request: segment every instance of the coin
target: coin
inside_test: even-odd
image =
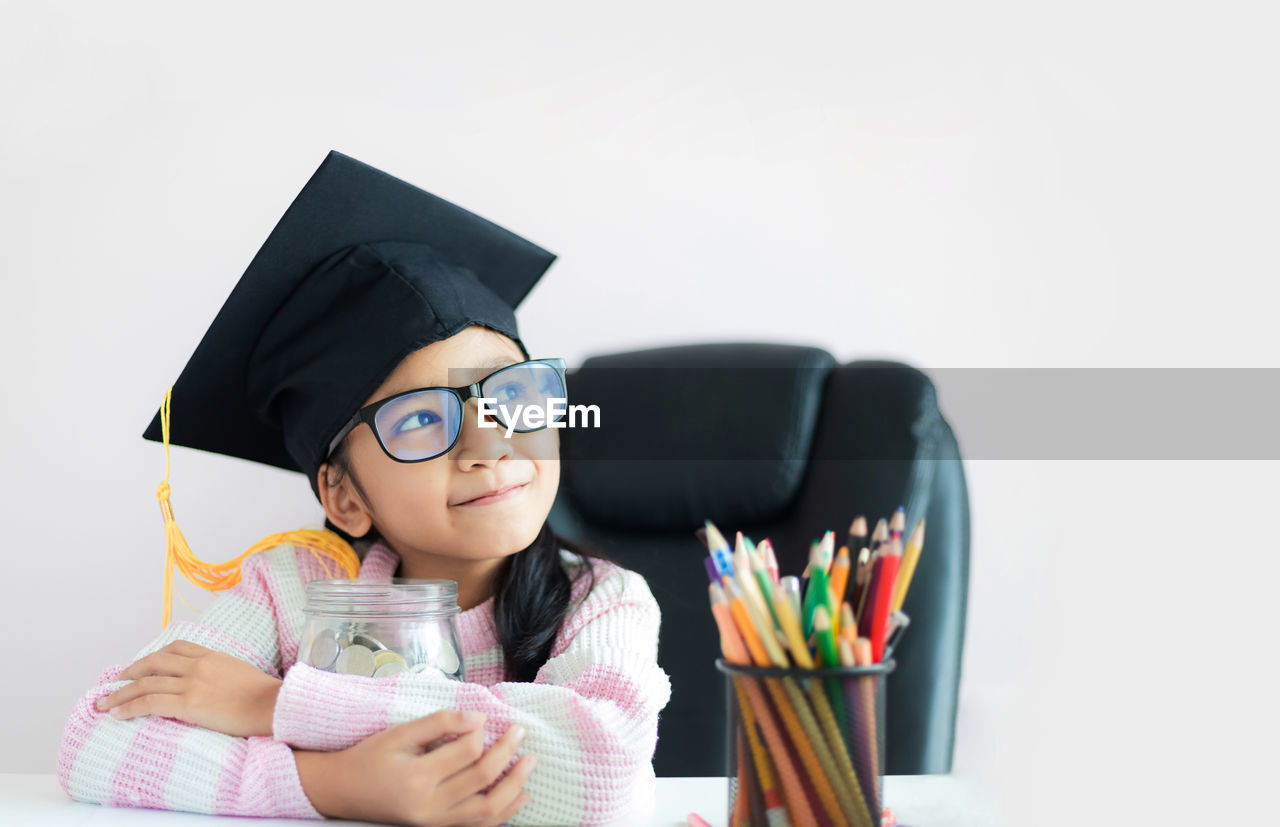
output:
[[[328,669],[334,664],[339,652],[339,646],[337,638],[333,631],[328,629],[323,629],[317,633],[309,649],[308,663],[312,666],[321,669]]]
[[[401,660],[392,660],[384,663],[377,667],[373,673],[373,677],[380,678],[402,673],[407,671],[405,663]]]
[[[451,674],[456,673],[460,664],[456,651],[450,643],[442,640],[435,658],[436,664],[441,670],[447,674]]]
[[[447,680],[453,678],[453,676],[444,674],[435,664],[429,662],[422,662],[410,667],[409,672],[422,675],[426,678],[431,679]]]
[[[374,659],[373,652],[365,646],[353,643],[338,654],[336,662],[336,668],[339,673],[366,676],[372,676],[374,669]]]
[[[389,650],[375,652],[374,661],[375,670],[380,667],[388,663],[397,662],[407,667],[406,661],[399,653]]]
[[[364,632],[355,632],[352,636],[352,644],[361,645],[372,651],[383,651],[388,648],[382,642]]]

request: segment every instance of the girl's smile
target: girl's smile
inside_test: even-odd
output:
[[[527,483],[518,483],[503,487],[472,499],[452,504],[455,507],[466,507],[483,506],[511,500],[523,493],[527,487]]]

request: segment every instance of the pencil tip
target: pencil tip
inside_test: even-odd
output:
[[[888,521],[882,517],[876,524],[872,537],[873,541],[882,542],[888,537]]]

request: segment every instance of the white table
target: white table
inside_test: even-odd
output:
[[[222,817],[159,810],[107,807],[72,801],[63,793],[54,774],[0,774],[0,825],[7,827],[62,827],[66,825],[172,827],[209,827],[210,821]],[[887,803],[904,827],[988,827],[996,823],[990,804],[973,784],[949,775],[926,776],[890,776],[885,779],[884,792]],[[726,824],[727,780],[723,778],[659,778],[655,813],[652,824],[664,827],[685,827],[689,812],[696,812],[715,827]],[[235,819],[241,827],[298,827],[298,819],[254,819],[250,821]],[[360,824],[329,819],[325,824]]]

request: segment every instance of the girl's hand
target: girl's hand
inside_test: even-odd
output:
[[[239,737],[271,736],[275,704],[282,681],[231,655],[211,650],[189,641],[178,640],[133,663],[119,674],[117,680],[133,680],[130,684],[99,700],[97,708],[121,720],[153,714],[176,719],[208,729]]]
[[[498,825],[512,818],[530,799],[522,791],[536,760],[526,755],[500,780],[524,734],[521,726],[513,725],[488,750],[484,750],[483,714],[445,710],[376,733],[350,748],[337,752],[294,751],[302,787],[319,813],[331,817],[425,827],[444,825]],[[458,736],[453,741],[435,745],[446,736]]]

